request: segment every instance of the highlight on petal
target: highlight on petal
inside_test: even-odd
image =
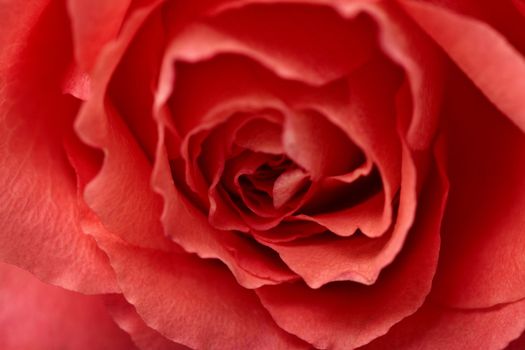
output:
[[[442,48],[473,82],[509,119],[525,133],[525,106],[523,102],[522,93],[525,89],[525,60],[521,54],[507,42],[503,36],[487,25],[474,19],[459,15],[437,6],[422,2],[402,1],[401,4],[407,12]],[[490,54],[485,50],[490,46]]]
[[[113,321],[104,304],[104,296],[87,296],[43,283],[28,272],[4,263],[0,263],[0,340],[0,347],[5,350],[30,349],[77,349],[81,350],[104,349],[127,350],[135,349],[128,334],[120,329]]]
[[[79,64],[84,70],[89,71],[93,68],[95,62],[102,49],[107,43],[116,38],[117,34],[121,27],[127,10],[133,0],[115,0],[110,2],[97,0],[87,1],[67,0],[68,9],[71,20],[75,50],[75,56]]]

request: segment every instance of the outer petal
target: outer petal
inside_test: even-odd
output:
[[[430,303],[425,304],[421,309],[392,328],[386,335],[363,347],[359,350],[381,350],[385,349],[400,350],[441,349],[459,350],[468,349],[502,349],[513,339],[519,336],[525,327],[525,300],[515,303],[487,310],[469,310],[471,311],[449,309]]]
[[[523,103],[523,91],[525,91],[525,61],[522,55],[507,42],[504,37],[485,24],[473,19],[456,14],[442,8],[422,2],[402,1],[402,5],[410,16],[440,45],[469,77],[498,108],[525,133],[525,103]],[[487,48],[490,48],[490,54],[487,54]]]
[[[4,350],[76,349],[81,350],[105,349],[118,350],[130,350],[135,348],[128,335],[120,329],[112,320],[105,307],[102,296],[86,296],[43,283],[27,272],[7,264],[0,263],[0,332],[0,347]]]
[[[449,172],[451,190],[442,232],[442,250],[439,269],[434,282],[435,297],[445,304],[461,307],[488,307],[525,298],[525,234],[525,176],[525,135],[499,112],[461,73],[454,70],[449,73],[450,80],[445,99],[443,115],[446,119],[445,128],[448,134]]]
[[[21,45],[27,40],[28,36],[45,8],[49,6],[50,0],[32,0],[21,2],[14,0],[8,0],[0,2],[0,23],[2,23],[2,30],[0,33],[0,52],[1,72],[4,73],[5,67],[9,67],[8,63],[12,56],[19,51]]]
[[[168,253],[132,247],[116,237],[111,235],[95,224],[86,222],[86,229],[94,235],[101,246],[109,256],[125,298],[134,305],[138,313],[147,325],[173,341],[197,349],[288,349],[305,348],[304,344],[278,327],[260,304],[252,291],[239,286],[229,271],[221,264],[211,260],[203,260],[187,253]]]
[[[0,194],[0,259],[29,270],[48,282],[86,293],[117,292],[114,276],[105,256],[97,247],[93,240],[82,233],[78,222],[81,211],[78,204],[75,178],[62,148],[62,138],[72,132],[72,118],[78,109],[77,102],[70,97],[62,95],[61,84],[71,57],[71,47],[65,10],[58,1],[46,9],[30,36],[26,38],[25,50],[17,52],[12,58],[18,60],[5,63],[6,71],[1,74],[0,99],[2,103],[0,110],[0,182],[2,190]],[[53,43],[57,49],[49,50],[48,43]]]
[[[105,298],[106,305],[117,324],[131,336],[131,338],[137,347],[144,350],[187,350],[188,348],[182,345],[173,342],[169,340],[156,331],[148,327],[136,312],[134,307],[127,302],[121,295],[110,295]]]

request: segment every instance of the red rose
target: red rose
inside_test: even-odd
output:
[[[5,349],[298,349],[519,349],[525,345],[525,263],[525,94],[525,5],[519,0],[491,4],[472,1],[215,0],[201,1],[125,0],[35,0],[20,2],[0,2],[0,117],[1,121],[0,268],[0,348]],[[11,264],[28,271],[45,282],[70,290],[47,285]]]

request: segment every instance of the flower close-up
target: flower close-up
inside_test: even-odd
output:
[[[525,350],[525,3],[521,0],[484,1],[453,0],[0,0],[0,277],[0,350],[198,349]]]

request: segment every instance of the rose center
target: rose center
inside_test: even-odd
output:
[[[310,184],[309,178],[308,174],[294,163],[287,156],[273,156],[272,158],[258,167],[253,173],[240,175],[238,181],[242,196],[246,203],[250,207],[261,207],[265,206],[280,209],[288,205],[293,205],[301,195],[305,193]]]

